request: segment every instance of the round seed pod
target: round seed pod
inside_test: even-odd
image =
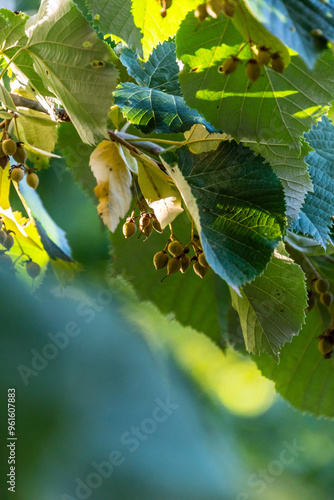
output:
[[[314,287],[316,292],[320,294],[320,293],[324,293],[328,291],[330,286],[330,285],[327,279],[320,278],[314,282]]]
[[[320,295],[320,302],[327,307],[330,307],[333,302],[333,295],[329,292],[325,292]]]
[[[249,79],[253,82],[254,82],[260,77],[261,71],[261,66],[257,60],[253,58],[252,58],[247,61],[246,66],[246,74]]]
[[[283,59],[277,51],[276,53],[272,54],[271,57],[271,61],[272,69],[277,72],[281,74],[282,74],[285,68],[285,64]]]
[[[23,178],[24,176],[24,172],[21,167],[14,167],[11,171],[10,176],[11,180],[16,182],[20,182]]]
[[[36,173],[32,172],[31,172],[27,174],[27,178],[26,179],[27,183],[32,189],[36,189],[37,188],[39,183],[39,179]]]
[[[228,75],[234,73],[237,68],[240,61],[236,56],[231,56],[231,57],[225,60],[223,64],[220,68],[220,70],[224,75]]]
[[[10,250],[14,244],[14,238],[12,234],[13,233],[7,233],[6,236],[6,238],[3,244],[3,246],[7,249],[5,250]]]
[[[221,9],[224,15],[228,17],[233,17],[235,12],[235,5],[231,1],[227,0],[223,2]]]
[[[197,261],[196,260],[193,264],[193,269],[196,274],[202,278],[204,277],[208,270],[207,266],[206,268],[200,265],[201,264]]]
[[[4,230],[0,230],[0,243],[3,247],[4,245],[4,244],[7,238],[7,234]]]
[[[333,351],[333,343],[331,338],[325,335],[321,335],[319,338],[318,347],[319,350],[324,357],[326,359],[327,359],[331,358]]]
[[[12,260],[10,256],[6,253],[1,253],[0,256],[0,266],[8,267],[12,265]]]
[[[195,17],[201,22],[203,22],[208,16],[208,14],[206,8],[206,3],[202,3],[204,4],[200,4],[196,9],[194,13]]]
[[[185,273],[189,267],[191,262],[189,257],[187,255],[183,255],[181,258],[181,267],[180,269],[181,273]]]
[[[10,156],[11,156],[16,152],[17,148],[15,141],[13,141],[13,140],[9,138],[2,141],[2,149],[4,154]]]
[[[156,270],[159,270],[167,266],[169,259],[168,255],[166,251],[160,251],[155,254],[153,258],[153,263],[155,267]]]
[[[18,162],[16,163],[23,164],[26,162],[27,156],[26,150],[22,146],[20,142],[16,143],[17,148],[15,153],[12,155],[14,160]]]
[[[269,64],[271,57],[268,47],[262,46],[258,48],[257,60],[261,65],[265,65]]]
[[[41,269],[39,265],[35,262],[31,260],[26,262],[26,270],[29,276],[34,279],[40,274]]]
[[[198,260],[199,264],[203,267],[209,267],[209,265],[206,260],[204,253],[203,252],[198,255]]]
[[[124,223],[122,230],[125,237],[127,239],[134,235],[136,233],[137,227],[134,221],[133,220],[129,220]]]
[[[167,275],[174,274],[172,273],[177,273],[180,269],[181,268],[181,264],[180,260],[174,257],[172,257],[172,258],[168,260],[167,267]]]
[[[174,257],[178,257],[182,254],[183,250],[182,245],[177,241],[173,241],[169,243],[168,248],[169,253]]]

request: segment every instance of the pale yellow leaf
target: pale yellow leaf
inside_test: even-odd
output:
[[[132,199],[131,187],[132,183],[132,177],[126,160],[128,159],[125,155],[119,144],[104,139],[95,149],[90,157],[90,166],[98,184],[94,191],[100,199],[98,207],[98,211],[105,225],[113,232],[116,230],[119,222],[129,211]]]

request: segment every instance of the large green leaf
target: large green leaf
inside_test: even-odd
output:
[[[120,6],[119,0],[86,0],[85,3],[94,20],[98,25],[100,30],[105,34],[111,34],[124,40],[131,49],[136,49],[140,53],[142,52],[141,43],[142,36],[139,29],[135,26],[131,9],[131,0],[123,0]]]
[[[203,124],[212,133],[214,129],[197,111],[188,107],[181,96],[174,96],[158,90],[140,86],[129,82],[121,85],[114,93],[115,102],[121,109],[125,117],[131,122],[137,126],[145,133],[155,132],[174,133],[186,131],[191,128],[193,124]]]
[[[182,324],[186,326],[190,326],[196,330],[202,332],[214,341],[221,347],[227,328],[227,311],[230,306],[230,296],[228,288],[225,282],[210,270],[203,280],[189,268],[185,274],[179,272],[168,277],[161,283],[162,279],[166,273],[166,269],[156,271],[153,265],[153,255],[164,248],[168,238],[167,228],[162,234],[153,233],[150,238],[144,241],[137,238],[125,239],[120,227],[115,233],[111,235],[113,263],[110,267],[110,273],[114,275],[121,274],[134,288],[136,293],[141,300],[148,300],[154,303],[165,314],[169,314]],[[183,244],[187,244],[190,238],[191,224],[184,213],[178,217],[173,224],[173,230]]]
[[[116,86],[116,81],[118,72],[111,62],[111,49],[102,41],[98,37],[80,11],[71,0],[43,0],[38,13],[29,20],[28,39],[26,49],[34,61],[34,68],[42,79],[45,86],[53,92],[61,101],[83,141],[92,144],[102,137],[106,135],[106,122],[108,113],[112,100],[112,93]]]
[[[332,76],[334,56],[330,50],[326,51],[316,64],[314,71],[310,71],[300,57],[293,56],[289,65],[281,75],[267,66],[262,67],[262,74],[258,80],[251,84],[241,63],[232,75],[224,75],[219,72],[219,68],[225,59],[238,51],[244,40],[233,24],[231,20],[221,16],[216,19],[206,19],[201,25],[190,13],[183,22],[177,35],[177,54],[185,66],[180,75],[180,81],[185,100],[188,105],[197,109],[214,126],[233,136],[237,140],[264,142],[276,141],[294,148],[300,152],[302,146],[300,136],[312,126],[317,118],[325,113],[334,95],[334,82]],[[244,63],[251,55],[247,46],[238,56]]]
[[[200,233],[203,248],[208,262],[214,271],[236,289],[263,272],[271,257],[273,251],[281,238],[285,220],[284,214],[285,208],[283,189],[278,179],[269,166],[263,164],[263,159],[256,157],[252,151],[234,142],[224,141],[214,153],[191,154],[186,146],[174,152],[166,152],[161,155],[162,160],[181,193],[187,207]]]
[[[146,60],[151,53],[153,48],[157,46],[159,42],[162,42],[175,35],[182,21],[188,12],[196,8],[197,4],[194,0],[190,0],[174,1],[171,6],[167,11],[167,15],[163,18],[160,13],[161,7],[161,2],[154,0],[132,0],[132,12],[135,25],[141,30],[143,37],[142,41],[144,56]]]
[[[255,141],[251,142],[245,142],[244,145],[250,147],[256,153],[261,155],[271,166],[273,170],[282,183],[284,189],[286,204],[286,214],[289,223],[296,219],[304,202],[306,194],[313,189],[311,180],[308,172],[308,168],[305,159],[307,155],[313,149],[304,141],[302,141],[302,146],[300,151],[291,148],[289,144],[278,143],[274,141],[268,142],[263,141],[259,143]]]
[[[334,224],[330,217],[334,214],[334,155],[333,151],[334,137],[334,126],[327,117],[323,117],[312,129],[309,133],[305,134],[305,138],[314,150],[307,156],[306,161],[308,165],[314,188],[312,193],[308,193],[306,197],[305,202],[297,220],[292,225],[293,230],[312,237],[324,247],[331,241],[330,230]]]
[[[291,344],[286,344],[281,351],[281,360],[278,365],[266,355],[254,359],[264,375],[275,382],[276,390],[293,405],[299,409],[319,416],[334,417],[334,366],[333,359],[325,360],[318,350],[317,345],[317,338],[328,327],[324,325],[319,309],[315,308],[307,316],[306,323],[299,335],[292,340]]]
[[[134,52],[128,49],[123,50],[120,59],[123,65],[127,67],[128,72],[137,82],[140,85],[165,92],[175,95],[181,95],[181,93],[178,76],[179,72],[179,67],[176,60],[176,47],[174,43],[170,42],[166,42],[160,44],[154,49],[147,62],[142,66]]]
[[[305,277],[300,267],[291,260],[282,245],[279,246],[263,274],[255,279],[251,284],[244,285],[241,297],[232,289],[232,304],[238,313],[245,342],[246,349],[250,352],[258,355],[264,351],[274,356],[278,355],[281,347],[287,342],[291,342],[293,336],[298,334],[304,321],[305,315],[304,310],[307,306],[307,297],[305,285]]]
[[[287,45],[300,54],[308,65],[312,67],[319,53],[326,48],[326,39],[330,40],[334,40],[334,27],[333,23],[334,11],[334,5],[332,1],[322,0],[246,0],[249,6],[255,16],[269,31],[275,35]]]

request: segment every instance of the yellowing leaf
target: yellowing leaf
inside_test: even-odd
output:
[[[2,209],[6,209],[10,207],[9,198],[10,183],[9,174],[10,166],[9,163],[5,169],[4,169],[0,167],[0,207],[2,207]]]
[[[198,154],[212,150],[216,150],[222,140],[230,140],[233,138],[227,134],[220,134],[214,133],[210,134],[204,126],[200,124],[194,124],[190,130],[184,133],[186,139],[189,143],[187,145],[190,151],[195,154]],[[192,142],[197,141],[199,142]]]
[[[131,191],[132,179],[129,168],[136,169],[136,160],[128,152],[124,150],[120,144],[105,140],[103,140],[95,149],[91,155],[89,164],[94,175],[98,183],[94,191],[100,202],[97,208],[98,212],[106,226],[113,232],[115,231],[121,218],[125,217],[131,205],[132,195]]]
[[[141,191],[151,209],[153,209],[162,229],[174,220],[183,210],[181,206],[181,197],[171,178],[160,169],[157,164],[146,155],[141,155],[138,161],[138,180]]]

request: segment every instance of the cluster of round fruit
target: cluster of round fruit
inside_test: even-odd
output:
[[[126,239],[127,239],[134,235],[137,231],[136,218],[140,217],[139,218],[139,227],[140,233],[145,235],[147,239],[152,233],[153,229],[158,232],[162,234],[162,230],[159,222],[156,217],[153,213],[147,213],[144,211],[139,214],[141,215],[135,217],[133,214],[127,218],[123,226],[123,233]]]
[[[321,353],[325,359],[329,359],[331,358],[333,353],[334,339],[334,330],[329,329],[319,336],[318,348]]]
[[[329,291],[330,285],[327,279],[320,278],[313,281],[314,289],[316,293],[315,294],[312,290],[308,292],[308,311],[312,310],[316,303],[316,294],[318,294],[320,302],[328,308],[332,305],[333,301],[333,295]]]
[[[209,0],[208,2],[200,4],[196,9],[194,13],[196,18],[201,22],[202,22],[209,16],[216,19],[221,12],[228,17],[233,17],[235,12],[235,4],[229,0],[222,0],[224,1],[216,0]]]
[[[12,268],[12,260],[10,256],[7,252],[10,251],[14,244],[14,238],[13,236],[14,232],[10,230],[6,230],[4,222],[2,218],[0,218],[0,244],[4,249],[0,251],[0,265],[8,268]],[[31,278],[36,278],[40,273],[40,266],[35,262],[28,256],[28,259],[25,263],[26,271]]]
[[[0,167],[5,168],[9,161],[10,155],[18,164],[11,167],[9,177],[12,181],[19,182],[21,181],[26,173],[27,175],[26,179],[27,183],[31,188],[36,189],[39,183],[39,179],[37,175],[34,171],[34,169],[24,167],[27,158],[27,154],[22,142],[15,142],[10,136],[7,131],[4,131],[0,145]]]
[[[202,278],[206,275],[209,267],[202,249],[199,244],[193,241],[190,244],[183,248],[182,244],[178,240],[173,240],[168,243],[165,249],[155,254],[153,258],[153,263],[156,269],[159,270],[167,267],[167,274],[165,277],[178,272],[185,273],[192,263],[194,272]],[[192,245],[195,253],[195,255],[191,258],[187,255],[190,250],[189,245]]]
[[[160,0],[161,8],[160,14],[162,18],[166,17],[167,13],[167,9],[169,9],[170,8],[172,4],[172,0]]]
[[[9,157],[12,156],[14,160],[20,164],[24,164],[27,158],[27,154],[24,148],[22,142],[15,142],[10,136],[6,130],[3,134],[2,139],[0,143],[0,167],[5,168],[9,161]]]
[[[26,177],[26,181],[29,186],[33,189],[37,189],[39,183],[39,179],[38,175],[34,172],[34,169],[26,168],[25,166],[21,165],[15,165],[11,167],[9,177],[11,180],[19,183],[23,179],[25,174],[27,174]]]
[[[271,53],[269,48],[265,46],[258,47],[256,57],[255,56],[249,59],[246,63],[246,74],[249,79],[254,83],[261,75],[261,65],[267,65],[270,63],[273,70],[281,74],[282,74],[285,68],[285,64],[283,59],[278,52]],[[220,66],[218,70],[225,75],[229,75],[235,72],[241,62],[237,55],[233,55],[225,60],[222,66]]]

